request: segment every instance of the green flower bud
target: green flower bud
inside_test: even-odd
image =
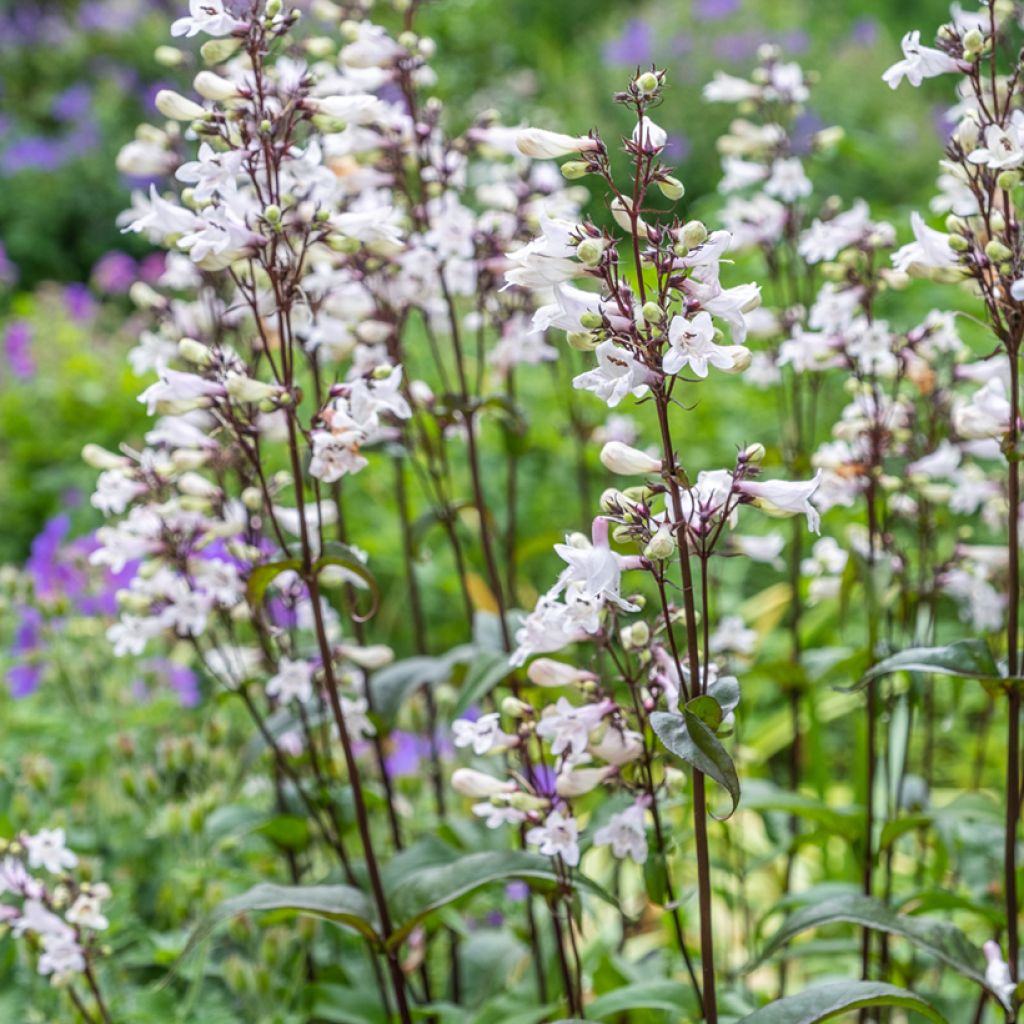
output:
[[[658,180],[656,184],[663,196],[671,201],[676,201],[682,198],[685,193],[685,188],[682,182],[672,176],[667,176],[666,178]]]
[[[580,316],[580,321],[581,325],[589,330],[600,328],[603,323],[603,318],[599,313],[587,311]]]
[[[1008,191],[1013,189],[1019,185],[1022,179],[1021,170],[1006,170],[1000,173],[997,178],[997,183],[1000,188]]]
[[[640,75],[635,81],[635,86],[641,94],[649,95],[659,88],[659,78],[652,72],[647,72]]]
[[[585,176],[589,171],[589,165],[584,161],[575,160],[569,161],[561,165],[561,172],[564,178],[568,180],[576,180]]]
[[[708,232],[706,227],[701,221],[693,220],[685,224],[682,229],[682,242],[690,249],[694,248],[704,242],[708,236]]]
[[[664,312],[656,302],[648,301],[642,306],[641,313],[645,322],[650,323],[660,323],[664,318]]]
[[[601,261],[603,257],[606,245],[603,239],[591,238],[585,238],[577,247],[577,255],[584,264],[589,267],[596,267]]]
[[[1001,242],[996,239],[992,239],[985,247],[985,253],[988,258],[994,262],[999,263],[1008,260],[1012,257],[1012,251]]]
[[[597,343],[593,335],[589,332],[567,332],[567,341],[570,346],[579,351],[592,351],[597,347]]]
[[[961,235],[957,234],[953,234],[949,236],[949,244],[950,248],[957,252],[966,252],[971,248],[969,240]]]

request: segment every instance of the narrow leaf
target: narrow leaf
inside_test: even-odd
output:
[[[297,559],[288,559],[259,565],[250,572],[246,587],[247,602],[251,608],[257,608],[261,606],[267,589],[272,581],[279,575],[286,571],[299,571],[302,567],[302,563]]]
[[[942,647],[921,647],[908,649],[891,656],[869,668],[858,685],[863,686],[873,678],[899,671],[930,673],[992,681],[1002,681],[1002,676],[987,643],[980,639],[963,639]]]
[[[776,1001],[742,1018],[738,1024],[816,1024],[861,1008],[886,1006],[911,1010],[938,1024],[946,1024],[945,1019],[935,1008],[915,994],[904,989],[881,982],[841,981],[814,986],[802,992]]]

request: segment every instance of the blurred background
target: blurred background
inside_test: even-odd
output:
[[[87,500],[93,474],[78,459],[86,440],[110,446],[141,433],[140,385],[124,359],[134,328],[125,294],[133,279],[159,276],[162,258],[115,224],[132,190],[147,183],[117,174],[114,156],[140,121],[155,116],[151,101],[159,87],[186,87],[190,72],[161,66],[155,55],[185,0],[8,0],[0,10],[0,513],[0,564],[23,561],[44,523],[58,512],[70,516],[74,533],[90,530],[98,521]],[[762,42],[771,42],[821,76],[805,118],[808,136],[823,125],[843,125],[847,138],[816,176],[824,190],[845,198],[870,194],[878,214],[905,228],[907,209],[922,204],[932,183],[944,129],[941,113],[947,82],[892,95],[880,80],[881,71],[898,56],[900,36],[910,27],[938,23],[946,10],[937,0],[847,0],[826,4],[810,0],[669,0],[647,4],[626,0],[436,0],[425,5],[421,25],[438,43],[439,90],[455,123],[489,107],[500,109],[507,124],[518,120],[582,133],[597,122],[612,137],[618,110],[608,99],[636,66],[654,62],[667,69],[673,89],[661,116],[693,210],[711,201],[720,172],[713,142],[730,118],[729,107],[703,104],[699,90],[717,68],[746,75]]]

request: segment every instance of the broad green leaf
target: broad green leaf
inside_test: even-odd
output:
[[[185,951],[188,952],[220,925],[239,915],[272,911],[289,911],[334,922],[362,934],[376,944],[380,941],[375,922],[375,916],[365,895],[349,885],[287,886],[262,882],[241,895],[223,901],[192,933]]]
[[[723,711],[721,706],[715,698],[709,695],[700,695],[689,700],[685,706],[687,710],[698,718],[712,730],[716,730],[720,726],[723,719]]]
[[[464,645],[437,657],[424,656],[412,657],[395,662],[375,672],[370,679],[374,710],[389,727],[393,724],[402,706],[411,695],[425,685],[434,686],[448,679],[455,665],[471,656],[473,648],[469,645]]]
[[[722,745],[707,725],[691,712],[684,709],[682,716],[666,712],[653,712],[650,718],[652,727],[665,747],[681,758],[697,770],[712,778],[729,793],[732,803],[729,814],[735,811],[740,795],[739,783],[734,764]]]
[[[944,921],[900,914],[881,901],[858,893],[851,893],[805,907],[786,920],[759,956],[746,966],[748,971],[767,959],[797,934],[809,929],[837,923],[847,923],[869,928],[904,938],[969,979],[985,987],[985,964],[983,955],[958,928]]]
[[[444,863],[431,863],[407,872],[391,887],[388,894],[394,926],[389,942],[394,945],[403,940],[421,920],[429,914],[487,885],[517,879],[542,890],[552,888],[560,882],[550,858],[521,851],[495,850],[457,856]],[[612,903],[613,899],[598,886],[580,875],[574,881],[577,889],[595,894]]]
[[[899,671],[931,673],[990,681],[1004,681],[986,641],[979,639],[963,639],[942,647],[928,647],[910,648],[889,657],[869,668],[858,685],[858,689],[872,679]]]
[[[732,711],[739,705],[741,698],[739,683],[735,676],[723,676],[708,684],[708,694],[714,698],[721,708],[723,715]]]
[[[516,670],[509,663],[509,655],[504,652],[494,652],[480,650],[470,663],[469,670],[460,690],[458,699],[451,713],[451,720],[461,717],[468,708],[486,696],[501,682]]]
[[[796,816],[823,826],[830,832],[854,839],[860,834],[864,815],[855,808],[843,807],[832,807],[811,796],[783,789],[766,780],[753,779],[745,781],[743,789],[744,809],[760,812],[780,812]]]
[[[279,575],[286,571],[300,571],[302,567],[301,561],[297,559],[287,559],[263,564],[256,567],[251,571],[246,585],[246,595],[249,606],[256,609],[261,606],[267,589],[272,581]]]
[[[916,1012],[936,1024],[946,1024],[945,1018],[931,1005],[915,994],[899,987],[879,982],[843,981],[817,985],[769,1004],[742,1018],[739,1024],[816,1024],[861,1008],[886,1006],[900,1008]]]
[[[666,1011],[677,1015],[677,1020],[682,1012],[696,1009],[696,1000],[692,987],[679,981],[665,980],[642,981],[620,987],[596,997],[586,1008],[593,1021],[615,1016],[629,1010],[649,1009]]]

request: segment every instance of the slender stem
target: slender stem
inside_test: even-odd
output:
[[[91,964],[87,962],[85,967],[84,974],[87,984],[93,995],[101,1020],[106,1024],[113,1024],[113,1020],[105,1003],[102,993]]]
[[[1019,907],[1017,885],[1017,834],[1020,811],[1021,763],[1020,736],[1021,697],[1016,683],[1011,683],[1009,698],[1008,744],[1006,774],[1006,809],[1004,859],[1004,882],[1007,919],[1008,961],[1012,979],[1018,980],[1019,962]],[[1020,611],[1019,519],[1020,505],[1020,467],[1018,451],[1020,408],[1018,355],[1016,351],[1010,351],[1011,390],[1011,411],[1009,437],[1009,479],[1008,486],[1009,508],[1009,565],[1008,582],[1009,600],[1007,629],[1008,675],[1013,679],[1020,673],[1018,638]]]

